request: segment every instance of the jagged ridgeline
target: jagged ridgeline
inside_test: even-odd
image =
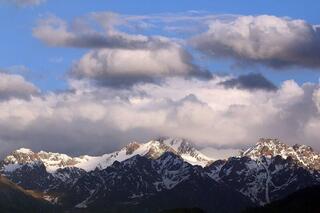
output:
[[[275,139],[262,139],[255,145],[236,156],[221,160],[213,159],[205,155],[195,148],[190,141],[182,139],[162,138],[142,144],[134,142],[128,145],[119,151],[99,156],[89,156],[71,157],[65,154],[46,152],[34,152],[28,149],[20,149],[15,151],[1,162],[1,174],[25,189],[41,192],[41,197],[69,211],[104,212],[105,208],[110,212],[158,212],[166,210],[183,208],[192,209],[197,208],[209,212],[240,212],[247,208],[266,204],[284,197],[302,188],[320,183],[319,174],[320,159],[319,154],[313,151],[310,147],[302,145],[289,146]]]

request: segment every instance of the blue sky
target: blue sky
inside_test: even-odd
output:
[[[293,0],[261,0],[257,1],[247,0],[228,0],[222,1],[204,0],[196,1],[192,0],[170,1],[164,0],[160,1],[140,0],[136,1],[132,0],[121,1],[79,0],[68,0],[68,2],[61,0],[49,0],[41,5],[26,7],[20,7],[10,4],[0,4],[0,24],[2,27],[1,37],[0,68],[7,69],[13,66],[20,65],[26,66],[29,70],[29,72],[22,74],[28,79],[33,82],[44,91],[51,90],[63,89],[67,87],[65,80],[65,73],[70,69],[72,62],[80,58],[86,51],[85,49],[67,48],[55,48],[49,47],[37,39],[32,36],[32,29],[36,24],[37,20],[47,14],[53,14],[65,20],[71,21],[73,18],[82,16],[92,12],[103,11],[110,11],[121,14],[140,15],[145,15],[173,13],[181,13],[189,11],[204,11],[211,14],[259,15],[264,14],[273,15],[282,17],[287,16],[293,19],[302,19],[311,24],[316,24],[320,23],[320,17],[318,12],[320,8],[320,2],[309,0],[305,1]],[[317,82],[319,77],[319,72],[313,70],[300,68],[291,68],[280,72],[264,67],[257,68],[253,67],[237,68],[233,68],[231,63],[225,60],[217,60],[213,59],[205,63],[212,72],[223,72],[239,74],[249,72],[261,72],[275,83],[279,84],[283,81],[289,79],[294,79],[300,84],[308,81]]]

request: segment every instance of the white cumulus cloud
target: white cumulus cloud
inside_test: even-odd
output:
[[[84,78],[93,79],[103,83],[114,85],[130,85],[137,81],[158,79],[164,77],[170,77],[179,76],[183,77],[190,76],[206,76],[207,72],[200,71],[198,67],[192,64],[192,57],[179,45],[173,43],[165,48],[128,50],[129,49],[113,49],[93,50],[86,54],[77,62],[73,65],[72,72],[73,75],[80,78]]]
[[[27,99],[31,97],[32,95],[36,95],[40,92],[39,91],[37,87],[31,83],[25,80],[21,75],[13,74],[1,73],[0,71],[0,99],[4,99],[17,98]]]
[[[191,44],[204,53],[212,57],[220,57],[233,58],[237,60],[241,63],[260,63],[275,68],[282,68],[288,66],[299,66],[313,68],[320,68],[320,32],[319,28],[310,24],[303,20],[264,15],[260,16],[243,16],[230,20],[214,20],[209,23],[209,28],[206,32],[191,39]]]

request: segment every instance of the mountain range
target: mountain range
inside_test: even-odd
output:
[[[138,212],[160,212],[167,209],[184,208],[200,208],[207,212],[240,212],[250,207],[261,206],[286,197],[290,194],[304,188],[319,184],[320,155],[310,147],[303,145],[289,146],[276,139],[260,139],[255,145],[228,159],[213,159],[203,154],[188,140],[171,138],[160,138],[142,144],[135,142],[129,144],[120,150],[112,153],[99,156],[87,156],[71,157],[64,154],[41,151],[37,152],[24,148],[16,150],[2,160],[0,164],[0,173],[7,178],[21,187],[41,194],[42,198],[68,212],[106,212]]]

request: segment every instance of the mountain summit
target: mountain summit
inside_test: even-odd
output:
[[[242,157],[245,156],[255,160],[264,157],[271,158],[276,156],[280,156],[284,159],[291,158],[297,163],[303,166],[307,167],[311,169],[318,170],[320,169],[320,157],[319,153],[315,152],[311,147],[305,145],[301,145],[295,144],[297,145],[290,146],[281,142],[277,139],[266,139],[262,138],[253,146],[242,153]]]

